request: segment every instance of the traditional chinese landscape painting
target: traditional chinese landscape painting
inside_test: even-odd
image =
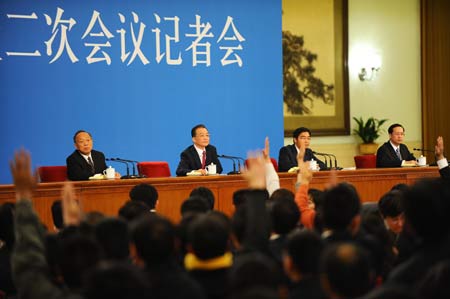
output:
[[[301,126],[310,128],[314,135],[349,135],[348,96],[347,41],[347,0],[283,0],[283,23],[282,27],[283,35],[283,107],[285,136],[290,137],[294,129]]]

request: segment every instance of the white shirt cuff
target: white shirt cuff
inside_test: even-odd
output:
[[[441,169],[447,167],[449,165],[447,160],[448,159],[444,158],[439,160],[438,159],[437,164],[440,170]]]

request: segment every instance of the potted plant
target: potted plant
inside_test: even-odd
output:
[[[361,154],[375,154],[379,145],[375,141],[380,135],[380,133],[382,130],[381,126],[388,120],[386,119],[378,119],[373,117],[369,117],[366,121],[361,117],[359,118],[353,117],[353,119],[357,124],[357,128],[353,129],[353,133],[357,135],[362,139],[363,143],[359,147]]]

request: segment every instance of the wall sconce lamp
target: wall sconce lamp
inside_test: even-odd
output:
[[[381,59],[380,55],[373,52],[369,52],[362,56],[362,61],[360,64],[361,69],[360,70],[358,74],[359,79],[362,81],[370,81],[376,78],[377,75],[381,68]]]
[[[377,75],[377,74],[380,69],[380,67],[372,67],[369,69],[368,70],[364,67],[363,66],[358,74],[359,79],[362,81],[370,81],[374,79]]]

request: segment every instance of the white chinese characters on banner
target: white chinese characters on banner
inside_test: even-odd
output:
[[[80,39],[84,47],[91,48],[89,54],[85,57],[87,64],[100,63],[110,65],[115,62],[110,49],[112,45],[110,41],[116,37],[111,32],[117,32],[120,39],[120,62],[130,65],[138,60],[144,65],[151,64],[141,46],[151,44],[150,35],[146,35],[147,24],[141,20],[136,12],[131,12],[132,20],[127,22],[126,14],[118,13],[119,28],[114,28],[115,24],[104,22],[104,19],[99,11],[93,10],[91,17]],[[64,9],[57,7],[54,19],[48,14],[44,14],[46,23],[51,29],[50,37],[45,41],[46,53],[50,58],[50,64],[55,63],[66,53],[72,63],[79,62],[79,48],[70,46],[78,39],[71,31],[75,25],[80,26],[74,18],[70,17],[63,18]],[[176,16],[160,17],[158,13],[153,13],[155,24],[151,30],[155,48],[155,60],[159,65],[163,60],[168,65],[174,66],[183,64],[182,53],[179,48],[181,42],[180,35],[180,18]],[[211,51],[215,51],[210,42],[215,37],[213,25],[207,21],[202,21],[201,15],[195,15],[195,21],[188,24],[187,32],[183,35],[191,40],[185,51],[191,51],[192,66],[196,67],[200,65],[211,66]],[[244,51],[242,44],[246,40],[236,27],[233,17],[228,16],[217,41],[219,51],[225,51],[220,61],[221,66],[227,66],[233,64],[242,67],[244,62],[238,52]],[[42,55],[38,49],[31,51],[23,51],[29,49],[5,50],[0,48],[0,61],[5,61],[5,57],[1,57],[1,51],[8,56],[17,56],[38,57]],[[10,20],[18,19],[24,21],[39,20],[38,15],[34,12],[28,15],[24,14],[5,14]],[[164,27],[164,32],[159,26],[170,24]],[[73,49],[77,50],[77,55]]]

